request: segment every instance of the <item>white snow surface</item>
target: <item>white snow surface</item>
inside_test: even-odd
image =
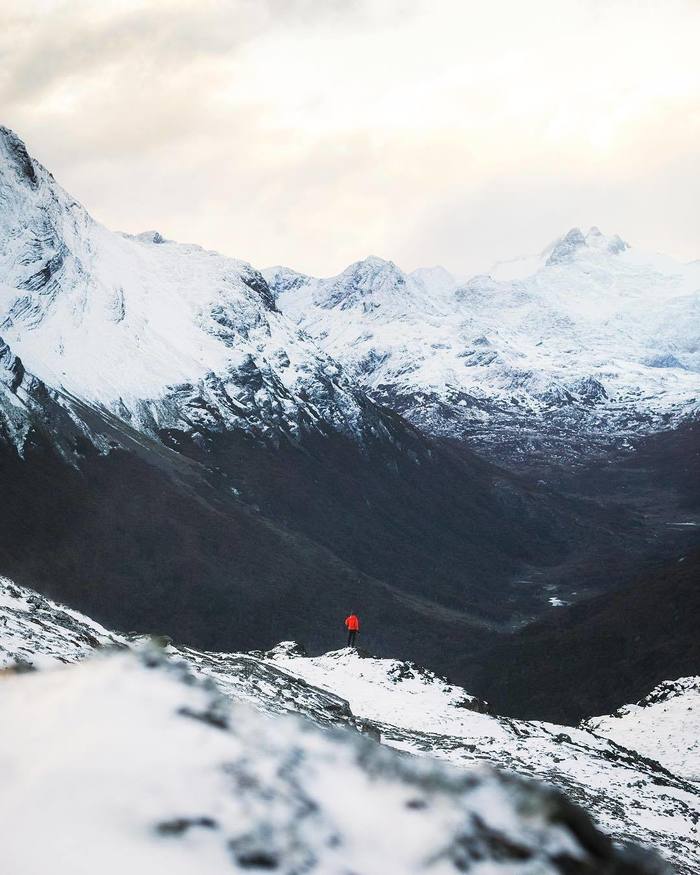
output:
[[[557,822],[555,800],[487,770],[467,776],[426,761],[408,761],[352,733],[329,735],[293,717],[269,717],[240,704],[223,704],[212,690],[189,682],[178,672],[126,654],[89,660],[77,666],[6,679],[1,685],[0,768],[4,774],[0,816],[3,827],[3,863],[15,875],[54,873],[121,875],[130,872],[177,875],[259,871],[341,873],[352,871],[375,875],[423,872],[445,875],[468,868],[473,873],[558,873],[557,857],[596,864],[566,824]],[[499,841],[524,849],[525,859],[498,853]]]
[[[474,723],[494,724],[491,717],[468,710],[479,706],[479,699],[467,694],[463,688],[453,685],[420,666],[402,661],[359,656],[355,649],[349,648],[330,652],[318,657],[298,657],[290,646],[291,642],[283,642],[266,655],[276,665],[302,678],[315,686],[335,693],[347,700],[354,714],[376,722],[392,724],[409,730],[456,735],[472,734]]]
[[[694,676],[661,683],[639,702],[621,707],[614,714],[587,719],[582,726],[656,760],[675,773],[700,783],[700,676]]]
[[[238,701],[225,701],[212,685],[196,681],[185,663],[178,664],[161,653],[145,650],[140,656],[130,651],[104,653],[75,665],[54,667],[32,673],[0,675],[0,773],[3,777],[0,811],[3,835],[3,867],[13,875],[163,873],[178,875],[273,870],[290,875],[301,872],[345,875],[350,871],[375,875],[426,872],[442,875],[468,870],[476,875],[544,875],[558,873],[563,860],[593,874],[614,852],[601,836],[591,841],[591,828],[558,797],[536,785],[509,778],[487,768],[464,773],[430,761],[403,757],[351,731],[325,732],[295,716],[271,716]],[[53,605],[2,581],[2,616],[20,619],[34,608],[46,622]],[[71,638],[62,649],[55,637],[42,638],[41,623],[25,628],[40,649],[64,657],[82,652]],[[74,614],[58,608],[53,631]],[[647,867],[632,872],[659,872],[651,859]],[[102,630],[86,619],[89,630]]]
[[[286,642],[266,653],[210,653],[167,644],[162,653],[169,663],[186,665],[189,671],[213,684],[228,701],[253,707],[269,716],[303,715],[317,726],[341,728],[355,736],[358,730],[381,740],[382,745],[434,762],[438,760],[469,773],[491,765],[556,786],[588,810],[607,833],[620,842],[634,841],[657,848],[682,873],[692,873],[700,851],[696,822],[700,811],[700,788],[681,773],[654,763],[648,750],[640,753],[587,727],[568,727],[483,714],[484,705],[464,690],[411,663],[369,657],[348,649],[308,658],[293,642]],[[57,758],[46,762],[47,773],[57,769],[63,781],[68,779],[60,764],[60,749],[46,741],[47,726],[71,733],[76,713],[40,718],[42,702],[62,708],[61,680],[42,679],[47,666],[78,661],[106,646],[140,650],[142,642],[112,633],[82,615],[5,580],[0,580],[0,665],[35,664],[43,671],[18,678],[13,695],[0,703],[4,715],[17,708],[32,727],[27,760],[47,744]],[[85,782],[94,767],[98,776],[106,771],[105,787],[118,778],[121,752],[136,744],[144,721],[156,720],[157,733],[145,728],[144,752],[159,733],[172,731],[176,742],[165,741],[163,757],[179,749],[181,759],[168,761],[163,794],[158,779],[137,754],[133,774],[136,787],[141,787],[139,765],[146,771],[152,809],[162,809],[161,819],[221,817],[210,812],[229,810],[229,802],[220,798],[195,806],[180,800],[176,786],[199,786],[189,769],[217,770],[200,758],[189,766],[186,733],[169,706],[158,716],[147,716],[146,700],[164,703],[171,694],[150,690],[151,676],[132,662],[108,660],[86,670],[76,688],[113,729],[134,723],[134,734],[123,740],[104,735],[104,743],[117,751],[113,765],[90,760],[81,771],[76,763],[77,751],[68,755],[70,766]],[[214,873],[221,853],[221,835],[209,827],[194,826],[183,833],[187,846],[205,847]],[[684,722],[673,722],[673,749],[698,739],[698,710]],[[92,741],[77,728],[76,740],[98,760],[104,756],[101,722]],[[663,751],[670,729],[662,713],[658,725],[649,720],[645,734],[657,734],[657,751]],[[349,817],[354,817],[354,802],[343,798],[337,779],[331,777],[328,791]],[[247,716],[241,718],[265,748],[273,730]],[[154,839],[151,826],[142,824],[141,836],[155,854],[163,838]],[[393,827],[369,803],[366,816],[392,831]],[[117,820],[131,831],[140,815],[138,806],[133,818],[120,811]],[[194,800],[205,799],[216,781],[207,779]],[[379,789],[376,804],[388,805],[386,816],[393,810]],[[56,679],[75,677],[49,668],[49,676]],[[38,756],[37,781],[44,782],[43,761]],[[115,812],[114,806],[101,810],[101,794],[94,812]],[[401,871],[411,871],[419,865],[409,860]],[[103,837],[104,842],[117,841],[115,832]],[[67,693],[77,714],[82,709]],[[166,710],[175,723],[164,724]],[[357,866],[354,871],[383,871]],[[120,705],[109,704],[112,695],[119,699]],[[336,872],[331,863],[320,871]],[[138,705],[125,701],[133,693]],[[0,697],[8,687],[0,682]]]
[[[700,399],[700,263],[685,264],[630,248],[618,236],[607,237],[594,227],[585,234],[575,228],[539,255],[495,266],[492,272],[458,283],[433,272],[404,273],[393,263],[372,257],[352,265],[335,278],[319,279],[276,268],[265,272],[281,309],[293,318],[372,393],[432,430],[460,436],[481,419],[484,427],[519,418],[531,426],[533,417],[549,414],[549,422],[561,423],[565,417],[583,418],[592,432],[632,433],[653,430],[697,414]]]
[[[194,245],[176,243],[153,231],[132,235],[114,233],[95,221],[28,152],[16,135],[0,126],[0,394],[7,432],[20,449],[26,434],[26,387],[16,385],[19,365],[51,389],[59,402],[69,406],[72,399],[107,410],[135,428],[155,436],[160,429],[241,429],[265,436],[284,432],[293,437],[306,428],[333,429],[360,439],[368,427],[364,391],[399,411],[432,433],[481,436],[487,444],[501,426],[518,435],[567,428],[569,433],[628,435],[667,427],[698,413],[700,390],[700,261],[686,265],[631,249],[618,237],[573,229],[538,256],[494,266],[492,273],[459,282],[440,266],[405,273],[393,263],[371,255],[334,277],[319,280],[279,266],[262,274],[246,263]]]
[[[300,418],[346,432],[354,430],[363,413],[352,386],[342,377],[340,368],[276,308],[264,279],[250,265],[194,245],[173,243],[154,231],[134,236],[110,232],[59,186],[48,171],[28,156],[22,142],[8,130],[0,127],[0,336],[32,375],[63,394],[111,411],[137,428],[153,433],[157,428],[210,426],[249,427],[252,420],[275,417],[292,435],[298,431]],[[262,432],[270,423],[256,422]]]

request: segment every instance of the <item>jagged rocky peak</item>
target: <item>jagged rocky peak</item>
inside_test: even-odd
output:
[[[352,264],[337,276],[319,283],[319,293],[315,303],[327,310],[338,306],[343,310],[359,305],[377,307],[385,297],[392,297],[404,290],[407,284],[407,277],[394,263],[375,256],[371,256]]]
[[[24,143],[13,131],[6,127],[0,125],[0,156],[6,160],[9,167],[13,169],[21,182],[30,186],[36,188],[38,180],[33,160],[30,156]],[[0,174],[2,174],[2,166],[6,161],[0,161]]]
[[[570,260],[579,248],[585,246],[585,238],[579,227],[573,228],[555,242],[552,247],[547,261],[547,265],[556,264]]]
[[[697,414],[697,357],[699,268],[640,251],[628,256],[626,243],[618,236],[591,229],[574,228],[541,253],[495,264],[487,274],[478,274],[449,288],[449,275],[438,267],[404,274],[393,263],[373,258],[355,263],[333,279],[287,280],[285,287],[295,291],[278,296],[280,309],[290,316],[378,400],[431,433],[475,441],[500,464],[507,458],[520,466],[524,456],[561,461],[582,458],[631,429],[644,434]],[[471,338],[488,337],[494,349],[476,351]],[[533,430],[533,415],[541,417]]]
[[[168,242],[164,236],[158,230],[148,230],[132,236],[137,240],[145,243],[162,244]]]
[[[13,342],[8,325],[23,323],[34,328],[61,289],[68,286],[80,295],[86,286],[85,262],[89,261],[91,252],[88,240],[93,223],[86,211],[69,196],[43,167],[29,155],[23,142],[10,131],[5,132],[0,138],[0,283],[8,288],[0,300],[0,322],[7,340]],[[13,288],[18,295],[13,302],[11,293]]]
[[[313,279],[309,276],[284,266],[277,265],[260,271],[265,279],[275,299],[281,294],[294,291],[309,284]]]
[[[410,273],[409,277],[415,281],[426,293],[445,293],[451,291],[456,285],[455,277],[447,270],[443,267],[438,265],[431,267],[418,268]]]
[[[25,372],[24,367],[20,358],[14,355],[7,343],[0,337],[0,383],[4,384],[12,393],[16,392],[23,379]]]
[[[484,295],[492,295],[498,291],[502,284],[497,281],[490,274],[476,274],[469,278],[456,289],[455,294],[457,300],[461,300],[468,303],[470,299]]]
[[[581,724],[583,728],[608,738],[625,747],[636,750],[677,774],[700,784],[700,739],[697,726],[700,715],[700,676],[690,676],[662,682],[635,704],[624,705],[611,714],[588,719]]]
[[[648,694],[643,699],[636,703],[639,707],[644,708],[650,707],[682,696],[691,695],[697,699],[700,705],[700,676],[691,676],[672,680],[667,680],[660,683]]]
[[[596,226],[592,226],[585,238],[586,245],[590,248],[597,248],[612,254],[616,254],[629,248],[629,244],[616,234],[609,236],[602,233]]]
[[[585,235],[579,227],[574,227],[550,247],[548,257],[546,262],[547,266],[555,265],[570,262],[583,250],[589,250],[612,254],[617,254],[629,248],[628,244],[617,235],[605,236],[596,226],[592,226]]]
[[[297,438],[303,430],[337,430],[356,438],[370,427],[364,395],[340,375],[340,369],[277,310],[274,294],[263,275],[247,263],[193,245],[176,243],[154,230],[135,235],[115,233],[100,225],[29,155],[20,140],[4,128],[0,148],[0,334],[26,368],[50,389],[107,410],[139,429],[155,436],[164,429],[220,431],[238,429],[276,440],[281,433]],[[16,376],[4,380],[12,389]]]
[[[349,265],[339,276],[348,277],[356,277],[362,280],[371,282],[379,278],[391,276],[398,277],[405,279],[405,275],[395,263],[389,260],[374,255],[370,255]]]

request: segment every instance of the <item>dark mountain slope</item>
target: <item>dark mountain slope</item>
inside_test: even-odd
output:
[[[601,485],[532,482],[481,460],[466,447],[443,444],[370,400],[364,390],[278,309],[264,277],[248,264],[156,235],[119,235],[101,226],[36,162],[14,134],[0,127],[0,364],[0,572],[89,613],[115,628],[164,629],[181,641],[212,649],[261,648],[293,636],[315,651],[338,645],[345,613],[353,607],[363,616],[362,641],[380,654],[415,659],[470,685],[495,635],[550,612],[550,594],[586,596],[610,589],[664,541],[642,501],[619,501],[621,488],[600,469]]]
[[[340,642],[343,612],[354,597],[385,631],[387,648],[398,644],[393,635],[397,629],[426,628],[444,634],[445,625],[428,606],[405,600],[382,582],[366,577],[358,584],[356,570],[300,534],[286,532],[234,498],[217,494],[196,470],[184,469],[177,457],[170,461],[171,470],[144,461],[137,454],[119,449],[104,456],[88,451],[79,468],[69,467],[48,450],[36,448],[25,461],[3,452],[0,463],[3,491],[2,532],[0,536],[0,566],[4,572],[62,599],[126,630],[133,628],[166,629],[179,640],[219,648],[232,645],[243,648],[270,645],[283,634],[295,633],[316,648]],[[423,647],[431,647],[429,635]]]
[[[501,712],[525,718],[572,722],[582,719],[587,715],[610,712],[622,701],[637,701],[653,686],[666,679],[700,673],[700,548],[669,563],[651,568],[626,588],[553,613],[548,620],[538,621],[494,648],[485,662],[483,674],[477,692],[490,698]]]
[[[384,411],[382,420],[392,439],[375,441],[359,453],[356,445],[342,437],[309,434],[299,446],[283,441],[273,450],[234,432],[209,434],[195,442],[184,435],[164,435],[163,440],[213,470],[212,481],[219,487],[234,486],[245,501],[256,504],[265,516],[324,545],[363,572],[391,582],[403,590],[460,612],[498,624],[508,622],[511,614],[526,609],[531,596],[524,581],[525,571],[533,568],[544,575],[594,548],[609,549],[614,539],[609,529],[612,513],[593,523],[597,507],[586,501],[575,501],[544,493],[471,454],[435,444],[394,415]],[[636,542],[637,531],[631,520],[618,521],[617,536]]]
[[[285,439],[272,446],[237,432],[164,432],[163,443],[130,429],[119,420],[72,399],[70,418],[62,405],[53,400],[54,417],[33,427],[22,458],[7,444],[0,453],[0,475],[3,485],[0,568],[20,582],[66,601],[119,628],[166,628],[180,640],[213,648],[263,646],[293,634],[314,649],[337,645],[344,613],[353,606],[365,617],[364,637],[377,652],[417,657],[445,669],[462,652],[466,639],[473,645],[529,599],[519,582],[525,567],[545,572],[604,536],[602,527],[592,527],[584,506],[538,494],[475,457],[456,456],[428,441],[399,418],[377,409],[374,414],[387,433],[362,447],[342,435],[311,433],[295,445]],[[112,447],[100,453],[94,445]]]
[[[606,583],[616,591],[566,607],[559,607],[513,636],[492,638],[492,645],[460,662],[460,671],[473,674],[475,690],[497,703],[501,711],[529,718],[574,721],[588,714],[612,711],[620,700],[636,701],[652,686],[668,678],[700,673],[700,425],[690,420],[678,428],[636,440],[632,451],[589,464],[584,472],[561,472],[553,485],[573,497],[595,499],[606,507],[619,506],[621,514],[632,514],[640,523],[646,542],[645,551],[637,553],[622,542],[600,567],[583,565],[576,569],[569,585],[576,589],[588,575],[588,581]]]

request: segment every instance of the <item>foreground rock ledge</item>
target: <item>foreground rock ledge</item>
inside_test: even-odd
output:
[[[594,826],[588,815],[555,790],[487,768],[465,772],[395,752],[349,730],[323,730],[298,717],[263,715],[243,704],[226,702],[213,687],[155,653],[117,652],[67,667],[19,674],[6,672],[0,682],[0,746],[4,783],[0,806],[5,864],[11,872],[122,875],[127,872],[214,873],[270,871],[378,875],[419,872],[528,873],[670,873],[655,855],[635,849],[619,849]]]

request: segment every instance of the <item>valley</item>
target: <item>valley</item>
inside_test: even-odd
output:
[[[664,679],[694,670],[692,631],[675,620],[655,627],[657,577],[695,549],[698,542],[697,349],[697,267],[634,251],[617,236],[571,231],[535,258],[494,266],[492,275],[459,282],[439,268],[405,274],[393,263],[371,257],[324,281],[281,268],[266,270],[151,232],[129,236],[106,230],[35,161],[14,132],[0,130],[0,467],[3,485],[0,561],[12,578],[118,629],[166,630],[181,642],[203,649],[254,649],[294,637],[314,653],[333,649],[339,615],[356,601],[367,618],[373,650],[382,656],[417,660],[518,715],[571,720],[637,697]],[[636,609],[659,658],[635,645],[613,691],[589,664],[587,618],[593,610],[612,641],[625,639],[625,616],[617,596]],[[564,675],[586,666],[579,688],[558,680],[559,665],[540,669],[537,655],[562,646]],[[598,649],[602,660],[617,652],[607,643]]]

